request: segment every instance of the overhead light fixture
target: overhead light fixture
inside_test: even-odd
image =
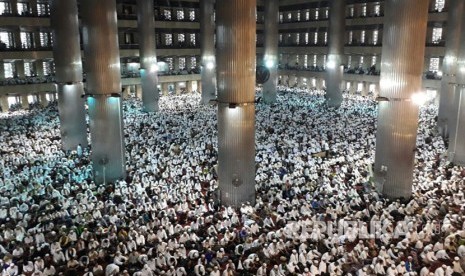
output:
[[[116,98],[120,98],[121,96],[121,94],[117,93],[113,93],[109,94],[109,97]]]
[[[215,69],[214,68],[214,63],[213,62],[209,62],[206,64],[206,68],[209,70]]]
[[[377,96],[375,100],[379,102],[388,101],[390,101],[389,98],[385,97]]]

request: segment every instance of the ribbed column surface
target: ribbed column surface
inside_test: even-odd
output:
[[[81,4],[84,47],[84,51],[86,60],[85,67],[87,74],[87,90],[89,95],[87,99],[89,110],[89,124],[91,135],[93,170],[96,182],[113,181],[125,176],[125,161],[123,135],[123,127],[121,99],[121,90],[120,67],[117,32],[116,9],[116,4],[114,0],[81,0]]]
[[[82,34],[84,46],[85,66],[87,85],[89,92],[95,94],[100,94],[121,93],[121,76],[120,68],[117,20],[115,0],[81,0]]]
[[[461,30],[459,52],[456,67],[456,85],[454,85],[452,91],[453,96],[452,100],[453,104],[449,115],[450,125],[449,148],[448,150],[450,158],[453,163],[465,166],[465,16],[462,16],[460,24],[463,26]]]
[[[339,107],[343,101],[341,85],[343,74],[342,65],[342,61],[344,57],[345,22],[345,14],[346,0],[330,0],[329,21],[328,46],[328,57],[326,65],[327,76],[326,77],[326,100],[328,105],[334,107]]]
[[[142,88],[142,102],[144,111],[149,112],[154,112],[158,110],[158,103],[159,95],[157,86],[158,84],[157,67],[157,63],[155,37],[155,32],[154,11],[153,0],[137,0],[138,18],[139,43],[140,47],[141,80]]]
[[[450,8],[448,11],[448,15],[445,52],[445,56],[442,70],[443,74],[441,84],[438,119],[438,129],[443,138],[449,137],[450,128],[454,126],[451,125],[450,117],[454,117],[456,113],[451,112],[454,108],[454,87],[457,71],[457,61],[459,52],[462,30],[464,27],[462,18],[465,16],[465,0],[450,0]]]
[[[201,73],[202,91],[201,89],[202,97],[201,102],[205,104],[211,100],[216,98],[216,62],[215,55],[216,55],[214,38],[215,34],[214,7],[215,0],[200,0],[200,26],[201,60]]]
[[[255,110],[254,104],[255,84],[256,23],[255,18],[256,0],[217,0],[217,43],[218,51],[217,62],[218,98],[219,102],[218,109],[218,170],[220,197],[223,204],[237,206],[247,201],[253,204],[255,200]]]
[[[422,72],[424,59],[425,45],[417,41],[425,41],[428,11],[428,1],[418,0],[386,0],[386,6],[381,68],[380,97],[388,97],[389,101],[380,102],[378,120],[375,163],[375,171],[377,182],[381,184],[383,194],[390,198],[410,198],[412,191],[412,184],[419,109],[411,100],[412,95],[421,91],[422,85]]]
[[[255,109],[254,105],[250,105],[232,108],[226,105],[219,105],[218,110],[218,173],[221,202],[226,205],[239,206],[246,202],[255,203],[255,198]]]
[[[278,38],[279,2],[278,0],[269,0],[265,2],[265,25],[264,23],[265,46],[264,65],[269,69],[270,73],[270,77],[268,81],[263,84],[263,99],[265,103],[272,103],[276,102],[277,92],[277,87],[278,75],[277,71],[278,61]]]
[[[64,150],[75,150],[77,146],[87,147],[88,143],[87,138],[87,132],[86,115],[84,103],[84,99],[81,97],[84,93],[84,88],[82,82],[82,63],[79,34],[78,10],[76,0],[69,0],[65,1],[55,0],[51,0],[51,25],[53,32],[53,52],[55,65],[58,99],[58,105],[62,146]]]
[[[255,81],[256,29],[256,22],[255,17],[256,1],[244,0],[217,0],[217,13],[217,65],[218,101],[230,103],[253,103],[255,96]]]

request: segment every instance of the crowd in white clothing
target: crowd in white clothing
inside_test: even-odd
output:
[[[346,95],[342,106],[338,110],[325,107],[324,96],[319,92],[280,87],[278,101],[275,105],[258,104],[256,108],[256,203],[247,203],[237,209],[223,206],[217,200],[217,149],[216,106],[200,105],[200,95],[186,95],[160,98],[160,113],[142,114],[140,101],[131,99],[124,103],[125,137],[127,160],[127,177],[115,183],[94,184],[88,149],[69,152],[62,152],[57,107],[53,102],[48,108],[0,114],[0,275],[132,275],[137,276],[166,275],[170,276],[199,275],[223,276],[234,275],[280,276],[287,275],[422,275],[465,275],[465,209],[463,169],[446,162],[444,143],[435,131],[437,109],[433,104],[422,108],[419,126],[413,198],[390,202],[377,193],[371,180],[371,166],[374,161],[377,107],[376,102],[366,96]]]

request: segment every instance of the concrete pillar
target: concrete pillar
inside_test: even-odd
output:
[[[49,103],[46,96],[46,93],[43,92],[39,94],[39,101],[41,106],[44,107],[48,106]],[[88,143],[84,144],[87,145],[87,144]],[[87,142],[86,140],[85,142]]]
[[[158,110],[158,102],[159,96],[157,87],[158,83],[157,68],[157,59],[156,55],[154,11],[153,0],[137,0],[138,12],[138,24],[139,38],[140,56],[142,92],[142,98],[143,110],[147,112],[154,112]]]
[[[323,83],[323,79],[319,78],[317,79],[316,80],[316,89],[319,90],[323,90],[325,88]]]
[[[162,92],[163,97],[164,96],[168,96],[169,94],[169,83],[163,83],[161,84],[162,90],[161,88]]]
[[[387,99],[379,102],[378,128],[376,136],[375,177],[379,189],[387,198],[410,198],[412,191],[412,187],[415,151],[418,125],[419,107],[411,99],[412,95],[422,90],[422,75],[423,59],[425,51],[425,45],[417,41],[425,41],[428,13],[428,1],[408,0],[386,0],[386,5],[383,46],[382,50],[381,87],[380,96]]]
[[[201,103],[206,104],[211,100],[216,98],[216,69],[215,71],[216,64],[215,53],[216,55],[214,38],[215,34],[214,7],[215,0],[202,0],[200,3],[200,11],[201,57],[201,69],[202,91],[202,98]]]
[[[29,2],[30,8],[30,12],[34,15],[38,15],[38,13],[37,0],[30,0]]]
[[[295,67],[299,66],[298,60],[298,56],[297,54],[293,54],[289,56],[289,66],[292,68],[297,68]]]
[[[143,98],[143,86],[141,85],[135,85],[136,97],[137,99],[142,100]],[[156,90],[156,87],[155,88]]]
[[[123,85],[122,90],[123,99],[129,99],[130,97],[130,87],[128,86],[124,86]]]
[[[2,110],[2,112],[8,112],[9,110],[8,96],[4,95],[5,96],[0,96],[0,106]]]
[[[279,0],[269,0],[265,2],[265,15],[264,34],[265,38],[264,49],[265,53],[264,60],[264,64],[270,71],[270,77],[267,82],[263,83],[263,99],[265,103],[275,103],[277,95],[277,85],[278,75],[277,71],[278,61],[278,42],[279,36],[278,31],[279,9]]]
[[[362,85],[361,96],[366,96],[364,97],[368,96],[369,91],[369,87],[367,86],[369,86],[367,82],[362,82]]]
[[[457,70],[457,63],[460,45],[461,40],[463,44],[464,38],[460,37],[461,33],[465,26],[461,21],[465,14],[465,0],[451,0],[451,8],[448,13],[448,19],[446,36],[445,55],[442,69],[443,75],[441,83],[438,119],[438,130],[442,137],[446,139],[449,137],[450,128],[452,127],[450,118],[456,116],[456,113],[452,113],[453,107],[455,105],[454,96],[455,87]]]
[[[306,85],[306,78],[304,77],[299,77],[298,80],[298,87],[302,89],[304,89]]]
[[[187,56],[185,57],[186,61],[186,71],[189,72],[193,69],[193,65],[192,60],[191,61],[192,56]]]
[[[457,23],[462,25],[461,31],[461,40],[456,71],[456,85],[454,85],[453,96],[454,94],[453,100],[454,104],[449,116],[449,120],[451,124],[450,131],[448,152],[450,161],[458,165],[465,166],[465,26],[465,16],[461,16],[461,22]]]
[[[112,182],[125,176],[125,154],[123,137],[123,122],[121,92],[120,62],[116,8],[116,2],[112,0],[81,0],[80,5],[82,21],[84,48],[84,54],[86,58],[85,69],[87,73],[87,90],[89,94],[87,98],[92,146],[91,158],[93,162],[94,175],[96,183]]]
[[[41,32],[37,31],[32,33],[33,37],[33,48],[39,49],[40,47],[41,49],[40,33]]]
[[[87,147],[87,129],[85,105],[84,104],[85,100],[81,97],[84,93],[84,87],[82,81],[82,66],[80,44],[77,0],[71,0],[63,1],[57,0],[51,0],[51,23],[54,39],[53,51],[56,70],[56,90],[59,95],[58,100],[58,106],[60,122],[60,129],[62,141],[62,146],[64,150],[75,150],[79,144],[83,147]],[[44,76],[42,61],[38,60],[36,62],[36,71],[38,76]]]
[[[350,82],[349,94],[353,94],[352,95],[356,94],[357,90],[357,82],[351,81],[353,82]]]
[[[255,71],[256,41],[256,24],[255,20],[256,0],[217,0],[217,19],[218,75],[218,178],[221,203],[236,207],[246,202],[255,203]]]
[[[128,85],[127,88],[128,93],[130,98],[134,98],[138,97],[136,95],[136,89],[135,85]]]
[[[21,105],[23,109],[29,109],[28,95],[21,95]]]
[[[175,95],[181,95],[182,93],[182,89],[181,82],[176,82],[175,84],[174,82],[175,90]]]
[[[379,83],[375,83],[373,93],[373,95],[375,98],[379,96],[380,91],[380,87]]]
[[[202,89],[202,81],[197,81],[197,92],[201,93]]]
[[[13,63],[15,63],[16,72],[16,76],[19,78],[25,78],[25,77],[24,60],[17,60]]]
[[[337,1],[330,1],[330,11],[328,40],[328,48],[329,46],[326,68],[327,73],[326,80],[327,87],[326,96],[326,100],[329,107],[339,107],[343,101],[342,94],[341,85],[343,73],[342,61],[344,57],[345,22],[345,14],[346,0],[339,0]]]
[[[5,78],[4,63],[4,61],[2,60],[0,60],[0,80],[4,80]]]
[[[288,66],[289,60],[289,55],[287,54],[282,54],[281,56],[282,58],[280,62],[280,65],[284,67],[282,68],[286,68]]]
[[[17,3],[19,1],[15,0],[11,0],[9,1],[10,3],[11,12],[13,15],[17,15],[18,14]]]
[[[180,58],[179,56],[175,56],[174,55],[173,60],[174,71],[179,72],[180,70],[180,64],[179,60]]]
[[[190,94],[191,93],[193,92],[193,82],[195,81],[187,81],[186,84],[186,92]]]
[[[39,77],[44,77],[44,70],[42,60],[38,60],[34,61],[35,72],[38,78]]]
[[[21,38],[20,33],[21,33],[21,29],[19,27],[17,28],[13,30],[12,30],[14,42],[15,48],[20,49],[22,48]]]
[[[289,81],[288,79],[289,87],[295,87],[297,84],[297,77],[293,75],[291,76],[289,76]]]
[[[349,82],[342,80],[341,83],[341,91],[346,91],[347,89],[347,83]]]

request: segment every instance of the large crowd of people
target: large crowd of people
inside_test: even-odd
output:
[[[223,206],[214,195],[218,188],[216,175],[217,149],[216,106],[199,105],[199,94],[164,97],[160,98],[160,113],[142,114],[140,101],[133,99],[124,102],[125,136],[127,163],[127,177],[115,183],[94,184],[89,149],[62,152],[57,108],[55,102],[44,108],[0,114],[0,272],[2,276],[27,275],[132,275],[137,276],[166,275],[170,276],[199,275],[223,276],[236,275],[281,276],[286,275],[422,275],[465,275],[465,209],[463,169],[446,162],[444,144],[435,131],[437,109],[433,104],[423,107],[420,115],[413,197],[409,199],[391,201],[378,194],[372,181],[371,165],[374,161],[377,105],[371,98],[347,94],[340,109],[327,108],[321,91],[281,88],[275,105],[258,104],[256,118],[256,202],[245,203],[239,208]]]

